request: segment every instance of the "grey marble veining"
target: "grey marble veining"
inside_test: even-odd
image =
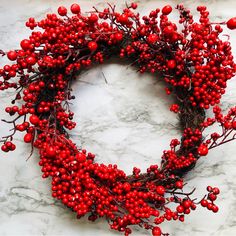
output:
[[[73,139],[80,145],[97,155],[97,162],[116,163],[129,174],[134,166],[139,166],[143,170],[151,164],[159,162],[162,151],[168,147],[171,138],[180,136],[176,115],[168,111],[168,105],[171,104],[172,98],[165,95],[163,83],[154,76],[148,74],[140,75],[131,67],[127,64],[118,64],[113,61],[84,72],[73,85],[76,98],[73,107],[77,128],[71,132]],[[88,222],[85,218],[78,221],[73,213],[51,197],[49,180],[42,180],[38,160],[37,153],[26,162],[30,148],[23,143],[18,135],[17,140],[17,151],[10,154],[0,154],[0,235],[12,236],[61,235],[106,236],[120,234],[109,230],[107,223],[101,220],[95,223]],[[221,190],[218,202],[220,209],[219,213],[215,214],[199,208],[196,212],[188,216],[184,223],[169,223],[163,225],[163,230],[175,236],[225,236],[236,235],[236,160],[235,143],[230,143],[212,151],[206,158],[202,158],[192,172],[186,176],[189,184],[187,188],[197,187],[196,197],[201,196],[208,184],[219,186]],[[30,33],[24,26],[24,22],[33,15],[38,19],[47,13],[56,11],[58,5],[63,4],[68,6],[75,1],[63,0],[58,1],[48,0],[0,0],[0,48],[4,50],[19,47],[18,42]],[[209,7],[212,21],[221,21],[235,15],[236,0],[184,1],[139,0],[139,12],[143,15],[155,8],[160,7],[167,3],[173,6],[182,2],[191,9],[196,17],[196,5],[205,4]],[[222,99],[222,106],[224,110],[236,104],[236,82],[235,78],[229,82],[227,92]],[[105,1],[91,1],[81,0],[79,3],[83,11],[90,10],[93,5],[100,7],[105,6]],[[0,94],[0,110],[1,118],[6,116],[3,111],[13,94],[9,92]],[[236,50],[236,31],[230,31],[232,45],[235,56]],[[8,127],[0,122],[0,132],[1,136],[8,132]],[[136,228],[133,235],[150,235],[149,233]],[[117,3],[118,8],[124,7],[124,2],[114,0],[110,3]],[[1,66],[6,61],[2,59]]]

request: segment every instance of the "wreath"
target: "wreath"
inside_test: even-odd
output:
[[[207,155],[209,150],[236,139],[236,107],[230,108],[227,114],[222,114],[219,104],[228,82],[235,74],[236,68],[228,39],[224,41],[221,36],[223,29],[221,25],[226,25],[230,29],[236,29],[236,18],[232,18],[226,22],[212,23],[209,19],[209,13],[205,6],[198,6],[199,22],[194,21],[190,11],[182,5],[177,5],[176,9],[180,16],[178,24],[171,21],[168,17],[172,10],[170,5],[151,11],[149,15],[141,17],[135,11],[137,4],[131,3],[120,14],[110,3],[102,12],[95,8],[86,15],[82,14],[79,4],[73,4],[70,9],[73,15],[69,16],[66,7],[60,6],[57,14],[47,14],[45,18],[37,22],[34,18],[29,18],[25,25],[32,30],[30,37],[20,42],[20,49],[6,52],[1,51],[2,56],[7,56],[13,63],[0,69],[0,90],[14,89],[16,95],[11,106],[6,107],[5,111],[14,118],[6,122],[13,125],[12,133],[1,139],[2,144],[1,148],[3,152],[15,151],[16,145],[12,142],[16,132],[25,133],[23,142],[31,144],[32,150],[37,147],[40,158],[39,164],[43,173],[42,178],[51,177],[52,196],[76,213],[78,218],[87,215],[90,222],[104,216],[112,229],[123,232],[126,236],[132,233],[131,225],[137,225],[151,231],[153,236],[166,235],[159,226],[164,221],[184,221],[185,216],[200,206],[214,212],[219,211],[215,201],[220,190],[216,187],[207,186],[207,194],[198,200],[191,197],[195,189],[190,192],[184,191],[184,175],[192,169],[200,157]],[[173,94],[176,102],[170,106],[170,110],[178,114],[183,138],[170,140],[170,149],[163,152],[161,163],[151,165],[144,174],[138,168],[134,166],[132,175],[127,175],[115,165],[99,164],[95,162],[95,155],[80,148],[70,139],[69,131],[77,125],[73,120],[74,113],[70,110],[70,100],[74,99],[71,87],[80,72],[97,63],[102,63],[112,56],[118,56],[123,60],[130,60],[140,73],[148,72],[157,73],[162,80],[166,82],[166,94]],[[207,136],[202,135],[206,128],[218,123],[222,131],[212,133]],[[205,113],[210,108],[213,112],[213,117],[206,117]],[[17,100],[21,101],[21,105],[14,105]],[[41,30],[34,30],[37,26]]]

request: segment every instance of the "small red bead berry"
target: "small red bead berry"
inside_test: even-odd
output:
[[[29,56],[31,57],[27,57],[26,60],[26,62],[30,65],[35,65],[37,61],[35,57]]]
[[[15,61],[17,59],[17,55],[16,51],[9,51],[7,54],[8,59],[12,61]]]
[[[1,146],[1,150],[4,152],[8,152],[9,150],[5,144]]]
[[[66,16],[67,14],[67,10],[64,6],[60,6],[58,9],[58,14],[61,16]]]
[[[178,213],[183,213],[184,211],[184,207],[180,205],[179,206],[178,205],[176,209]]]
[[[89,17],[89,22],[92,23],[96,23],[98,20],[98,16],[95,14],[91,14]]]
[[[173,26],[169,25],[170,26],[166,26],[163,31],[164,34],[170,36],[168,35],[172,35],[175,31]]]
[[[234,17],[230,19],[227,21],[227,27],[232,30],[235,29],[236,29],[236,17]]]
[[[150,34],[147,39],[148,43],[153,44],[154,44],[158,41],[159,37],[157,34]]]
[[[176,61],[174,60],[168,60],[167,63],[167,67],[170,69],[174,69],[176,66]]]
[[[29,122],[30,120],[31,124],[36,125],[38,124],[40,120],[39,120],[38,116],[34,115],[31,115],[29,119]]]
[[[55,157],[56,156],[56,152],[54,147],[52,146],[47,146],[46,151],[46,155],[49,157]]]
[[[118,17],[117,21],[121,23],[122,24],[127,24],[128,20],[128,15],[126,14],[122,14]]]
[[[183,181],[177,181],[175,184],[175,185],[178,189],[182,189],[183,187]]]
[[[232,124],[232,128],[235,129],[236,129],[236,121],[233,121]]]
[[[162,14],[167,15],[171,13],[172,11],[172,7],[169,5],[167,5],[163,7],[162,10]]]
[[[83,153],[78,153],[78,155],[77,153],[75,157],[78,162],[85,162],[86,160],[86,155]]]
[[[31,45],[30,40],[26,39],[22,40],[20,44],[22,49],[25,50],[26,50],[30,49]]]
[[[218,212],[219,209],[218,206],[214,205],[212,206],[212,210],[214,213]]]
[[[121,41],[123,38],[123,34],[118,32],[115,34],[115,38],[117,41]]]
[[[81,10],[80,7],[80,5],[76,4],[72,4],[70,9],[73,14],[79,14]]]
[[[215,187],[213,189],[213,193],[216,195],[218,195],[220,192],[219,188]]]
[[[206,156],[208,153],[208,147],[206,145],[202,144],[201,144],[198,149],[198,154],[201,156]]]
[[[192,204],[192,201],[188,200],[185,200],[183,203],[184,208],[190,208]]]
[[[155,236],[161,236],[162,232],[160,228],[158,227],[154,227],[152,230],[152,235]]]
[[[123,184],[123,187],[126,192],[129,192],[131,189],[131,185],[127,182]]]
[[[213,190],[214,189],[210,186],[207,186],[207,190],[208,192],[212,192]]]
[[[88,47],[91,52],[96,51],[98,47],[97,43],[93,41],[92,41],[88,43]]]
[[[12,143],[10,150],[13,151],[16,149],[16,145]]]
[[[210,201],[214,201],[218,198],[217,197],[215,194],[211,193],[208,195],[208,199],[212,200]]]
[[[232,123],[228,121],[227,121],[223,124],[225,129],[231,129],[232,125]]]
[[[31,142],[33,137],[31,133],[27,133],[24,137],[24,142],[26,143],[30,143]]]
[[[138,4],[136,3],[131,3],[131,7],[132,9],[136,9],[138,6]]]
[[[157,186],[156,189],[157,194],[162,195],[163,196],[165,192],[165,188],[162,186]]]

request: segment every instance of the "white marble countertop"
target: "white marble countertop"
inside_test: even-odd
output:
[[[92,69],[82,75],[74,85],[75,94],[77,98],[73,108],[76,114],[77,127],[72,133],[73,138],[76,142],[97,155],[97,161],[107,163],[116,163],[129,174],[134,166],[140,166],[143,170],[149,165],[160,161],[161,152],[168,147],[170,139],[180,135],[176,115],[168,111],[168,106],[171,102],[171,98],[166,98],[163,85],[154,76],[137,74],[135,69],[127,65],[116,64],[110,60],[110,62]],[[77,221],[75,215],[51,197],[49,180],[42,180],[39,166],[37,153],[26,162],[29,149],[22,141],[17,141],[17,150],[9,154],[0,153],[0,235],[32,236],[41,235],[48,235],[93,236],[121,235],[116,232],[110,230],[104,219],[94,223],[87,222],[85,218]],[[207,157],[199,161],[195,169],[186,176],[190,188],[194,186],[198,189],[196,196],[201,196],[208,184],[219,187],[221,191],[218,202],[220,209],[217,215],[200,208],[194,213],[187,217],[184,223],[171,223],[163,225],[163,230],[175,236],[208,236],[212,235],[217,236],[236,235],[236,143],[230,143],[212,151]],[[24,23],[31,15],[38,19],[47,13],[55,12],[58,5],[70,6],[73,0],[0,0],[0,48],[6,50],[19,47],[20,40],[26,37],[30,32],[24,27]],[[187,0],[182,2],[193,11],[196,17],[196,6],[202,4],[208,5],[212,21],[219,21],[235,16],[236,0],[220,0],[198,1]],[[139,0],[139,12],[143,15],[154,9],[168,3],[174,6],[181,1]],[[228,83],[228,89],[222,100],[222,107],[226,109],[236,103],[236,77]],[[83,11],[88,10],[94,5],[102,8],[106,1],[88,0],[80,0],[79,3]],[[0,93],[0,117],[6,117],[3,110],[10,100],[12,94],[6,93]],[[236,55],[236,31],[230,33],[234,55]],[[8,132],[8,128],[0,122],[0,132],[1,136]],[[136,229],[132,235],[150,235],[150,233]],[[123,2],[114,0],[109,3]],[[118,8],[124,4],[118,3]],[[104,76],[106,77],[107,83],[105,83]],[[5,60],[1,60],[1,66]]]

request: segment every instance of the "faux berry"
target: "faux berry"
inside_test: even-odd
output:
[[[157,194],[162,195],[164,195],[165,191],[165,188],[162,186],[157,186],[156,189]]]
[[[34,125],[38,125],[39,121],[40,121],[38,117],[39,116],[33,115],[31,115],[29,119],[30,123]]]
[[[33,138],[32,134],[30,133],[26,133],[28,134],[25,134],[24,138],[24,142],[27,143],[31,143],[31,142]]]
[[[58,14],[61,16],[66,16],[67,14],[67,10],[64,6],[60,6],[58,9]]]
[[[9,51],[7,54],[8,59],[12,61],[15,61],[17,59],[17,55],[16,51]]]
[[[208,147],[206,145],[202,144],[201,144],[198,149],[198,154],[201,156],[206,156],[208,153]]]
[[[168,60],[167,63],[167,67],[170,69],[174,69],[176,66],[176,61],[174,60]]]
[[[56,153],[56,151],[54,147],[52,146],[48,146],[46,149],[46,155],[49,157],[55,157]]]
[[[183,181],[177,181],[175,184],[175,185],[178,189],[182,189],[183,187]]]
[[[123,34],[121,33],[116,33],[115,36],[115,38],[117,41],[121,41],[123,38]]]
[[[160,228],[158,227],[153,227],[152,231],[152,235],[155,236],[161,236],[162,232]]]
[[[162,14],[167,15],[171,13],[172,11],[172,7],[169,5],[167,5],[163,7],[162,10]]]
[[[92,41],[88,43],[88,47],[91,52],[96,51],[98,47],[97,43],[93,41]]]
[[[158,40],[159,36],[158,38],[158,35],[154,34],[150,34],[147,39],[147,41],[151,44],[155,44]]]
[[[70,9],[73,14],[79,14],[81,10],[80,7],[80,5],[76,4],[72,4]]]
[[[86,160],[86,155],[83,153],[78,153],[76,156],[76,160],[78,160],[78,162],[85,162]]]
[[[30,41],[27,39],[23,39],[25,40],[22,40],[20,44],[23,50],[27,50],[30,49],[31,45]]]
[[[232,30],[236,29],[236,17],[235,17],[231,18],[231,19],[227,21],[227,27]]]

